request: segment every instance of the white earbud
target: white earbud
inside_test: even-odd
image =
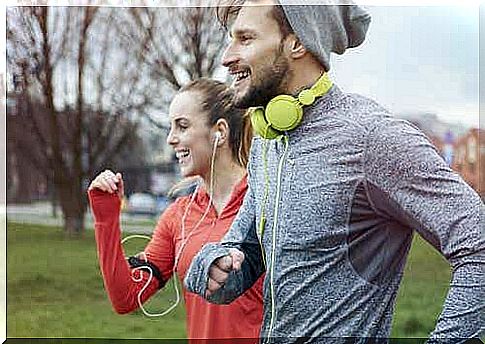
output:
[[[214,146],[215,148],[219,146],[220,140],[222,137],[222,133],[220,131],[216,131],[214,134]]]

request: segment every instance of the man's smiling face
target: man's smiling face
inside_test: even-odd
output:
[[[289,61],[283,50],[283,37],[277,22],[272,14],[274,2],[270,1],[262,1],[260,6],[244,6],[240,10],[235,21],[230,30],[231,41],[223,57],[223,65],[229,69],[229,73],[235,78],[232,85],[235,91],[235,105],[242,108],[256,106],[264,106],[270,99],[279,94],[285,92],[285,84],[290,72]]]

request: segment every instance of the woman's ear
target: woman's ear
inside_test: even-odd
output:
[[[218,137],[218,146],[221,146],[228,140],[229,136],[229,127],[228,122],[225,120],[227,119],[219,118],[213,128],[215,133],[219,132]]]

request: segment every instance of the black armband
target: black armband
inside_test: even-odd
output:
[[[139,258],[134,256],[132,256],[128,258],[128,262],[131,268],[138,268],[147,272],[150,273],[150,269],[151,269],[152,275],[158,280],[159,284],[159,289],[160,289],[165,285],[166,281],[163,280],[160,270],[152,263]]]

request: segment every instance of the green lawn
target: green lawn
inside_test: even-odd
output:
[[[140,312],[127,315],[119,315],[114,312],[104,290],[102,279],[98,266],[93,231],[88,231],[83,239],[67,240],[60,229],[38,226],[30,226],[7,223],[7,337],[93,337],[116,338],[185,338],[185,313],[182,306],[163,318],[147,318]],[[161,311],[169,306],[167,300],[174,299],[175,295],[172,288],[167,288],[149,302],[147,308],[153,312]],[[126,248],[129,254],[135,253],[143,247],[146,242],[133,240],[133,244],[139,248]]]
[[[442,308],[443,303],[447,293],[451,276],[451,270],[446,260],[430,245],[422,239],[419,235],[415,235],[412,248],[405,268],[404,277],[399,291],[393,324],[392,337],[427,337],[434,327]]]
[[[185,338],[185,313],[181,305],[175,311],[162,318],[147,318],[140,312],[121,316],[113,312],[104,290],[97,262],[93,232],[89,230],[82,239],[66,239],[59,228],[23,225],[7,223],[7,337],[86,337],[109,338]],[[397,303],[392,337],[426,337],[434,326],[447,290],[450,276],[448,264],[427,244],[417,237],[414,243]],[[161,311],[169,305],[168,300],[174,299],[174,292],[170,288],[157,295],[147,306],[153,312]],[[146,242],[134,240],[127,249],[128,253],[135,253],[143,247]]]

